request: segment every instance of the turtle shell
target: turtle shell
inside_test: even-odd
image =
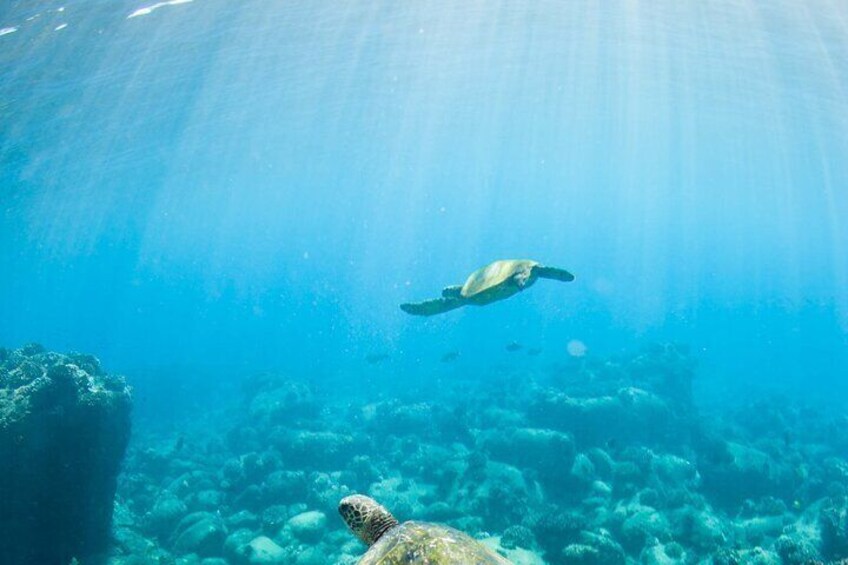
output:
[[[511,565],[513,564],[468,535],[447,526],[422,522],[408,521],[387,531],[368,551],[359,561],[358,565]]]
[[[536,261],[516,259],[514,260],[498,260],[474,272],[468,277],[461,290],[461,295],[466,298],[472,297],[488,290],[501,284],[509,278],[524,269],[531,268],[539,264]]]

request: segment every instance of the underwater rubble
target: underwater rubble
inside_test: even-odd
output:
[[[245,381],[242,396],[231,406],[209,411],[171,432],[137,427],[120,480],[115,511],[113,564],[249,565],[254,564],[355,564],[366,549],[344,526],[335,508],[343,496],[366,492],[391,510],[401,521],[411,519],[447,523],[483,541],[518,565],[563,564],[800,564],[833,562],[848,557],[848,429],[845,416],[773,398],[708,414],[698,409],[692,390],[697,367],[683,348],[663,344],[621,358],[581,358],[541,376],[487,375],[464,381],[440,381],[437,386],[410,387],[408,383],[352,383],[348,386],[269,376]]]
[[[130,391],[122,378],[106,374],[95,357],[77,354],[61,355],[34,344],[15,350],[0,349],[0,511],[0,563],[22,565],[66,564],[77,558],[92,564],[110,549],[112,516],[117,477],[130,435]]]

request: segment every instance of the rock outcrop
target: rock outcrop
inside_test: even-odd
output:
[[[107,550],[111,540],[111,527],[116,481],[130,434],[130,392],[124,380],[104,373],[97,358],[86,355],[63,355],[45,351],[41,346],[32,345],[13,351],[0,349],[0,502],[0,562],[19,565],[66,564],[76,557],[86,563],[94,562]]]

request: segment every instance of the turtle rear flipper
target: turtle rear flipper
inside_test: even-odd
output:
[[[461,298],[462,285],[453,285],[444,288],[441,293],[443,298]]]
[[[535,266],[534,269],[538,277],[562,281],[563,282],[570,282],[575,279],[574,275],[567,271],[566,270],[552,267],[539,266]]]
[[[422,316],[430,316],[446,312],[460,307],[466,304],[464,300],[457,298],[439,298],[417,303],[405,303],[400,305],[401,309],[408,314]]]

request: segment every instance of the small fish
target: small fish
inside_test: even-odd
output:
[[[792,444],[793,440],[793,438],[792,434],[789,430],[785,430],[783,433],[783,441],[784,445],[788,447]]]
[[[532,348],[528,349],[527,354],[530,356],[535,356],[539,355],[542,351],[542,349],[538,348]]]
[[[182,449],[184,446],[184,438],[183,436],[179,436],[175,442],[173,449],[173,453],[179,453]]]
[[[378,353],[374,354],[370,354],[366,355],[365,359],[367,363],[374,365],[380,363],[389,359],[389,355],[384,353]]]
[[[515,352],[520,350],[523,349],[523,345],[517,342],[513,341],[505,346],[506,350],[510,352]]]
[[[449,363],[455,361],[460,355],[459,351],[453,351],[445,353],[441,358],[441,363]]]

